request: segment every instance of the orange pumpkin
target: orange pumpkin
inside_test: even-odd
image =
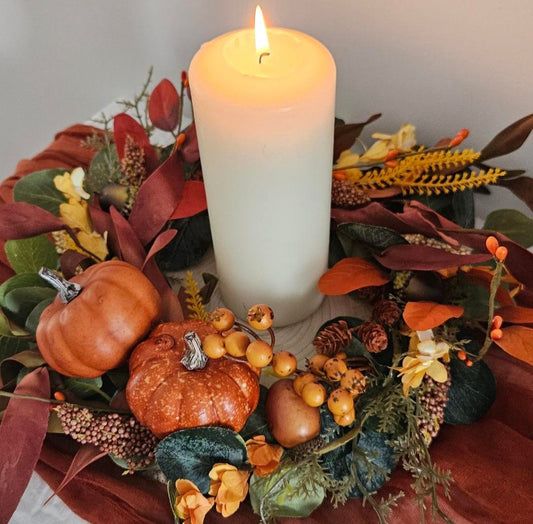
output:
[[[200,340],[217,331],[210,323],[200,320],[187,320],[179,323],[166,323],[158,325],[146,340],[136,347],[130,358],[130,376],[126,390],[126,397],[131,410],[137,419],[159,437],[163,437],[177,430],[202,426],[223,426],[239,432],[259,402],[259,381],[257,373],[245,362],[227,358],[209,359],[203,369],[189,370],[180,362],[189,348],[183,336],[192,330]]]
[[[160,314],[161,302],[159,294],[155,288],[139,269],[123,261],[111,260],[91,266],[81,274],[74,277],[68,282],[57,279],[57,286],[77,284],[81,286],[79,294],[66,303],[61,300],[60,295],[41,314],[36,335],[39,349],[45,361],[55,370],[70,377],[94,378],[124,363],[129,352],[150,330]]]

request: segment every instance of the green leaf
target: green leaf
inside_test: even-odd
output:
[[[345,224],[340,224],[337,229],[342,234],[353,240],[364,243],[379,250],[383,250],[393,245],[403,244],[407,244],[407,241],[399,234],[395,230],[385,227],[359,223],[349,223]]]
[[[261,385],[260,388],[260,395],[259,402],[257,407],[247,420],[245,425],[240,432],[241,437],[246,441],[256,435],[264,435],[267,442],[275,443],[276,441],[269,431],[267,424],[265,404],[266,406],[266,398],[268,390],[265,386]]]
[[[33,369],[46,364],[39,352],[35,350],[30,350],[26,348],[30,345],[30,341],[18,339],[21,343],[26,341],[26,347],[22,346],[15,354],[5,358],[1,358],[0,370],[2,382],[5,384],[16,378],[21,368],[25,367]]]
[[[67,201],[63,194],[55,188],[53,181],[54,177],[65,173],[65,169],[49,169],[47,170],[39,171],[26,175],[18,181],[14,188],[14,200],[28,202],[38,206],[54,214],[59,217],[59,206]]]
[[[33,286],[31,287],[23,287],[14,289],[8,292],[4,297],[6,309],[13,313],[18,321],[23,320],[25,324],[26,319],[33,309],[43,300],[51,298],[53,299],[58,294],[55,290],[49,287],[39,287]]]
[[[13,240],[6,241],[5,246],[6,254],[10,264],[16,273],[37,273],[42,266],[52,269],[57,268],[58,256],[52,244],[45,234],[25,239]]]
[[[27,350],[31,343],[29,340],[19,337],[14,337],[0,336],[0,362],[2,362],[6,359],[10,358],[18,353]]]
[[[45,308],[52,303],[55,297],[50,297],[45,299],[40,302],[34,307],[26,318],[25,327],[31,334],[35,335],[41,314]]]
[[[104,188],[109,185],[115,183],[119,183],[123,175],[120,168],[120,164],[115,146],[111,145],[109,148],[105,148],[96,153],[91,162],[87,175],[87,183],[91,192],[101,193]]]
[[[514,241],[527,248],[533,245],[533,220],[517,210],[511,209],[502,209],[492,212],[488,215],[485,222],[484,229],[493,230],[503,233]]]
[[[455,222],[462,227],[467,228],[475,228],[474,194],[473,190],[466,189],[466,190],[455,192],[452,197],[452,205],[455,215]]]
[[[10,278],[0,285],[0,307],[6,307],[5,298],[8,293],[15,289],[29,287],[40,287],[52,289],[49,284],[42,279],[37,273],[20,273]]]
[[[253,475],[250,480],[249,494],[253,510],[257,514],[261,514],[262,505],[266,510],[267,514],[272,517],[307,517],[321,504],[325,496],[325,488],[315,479],[317,474],[313,475],[312,464],[304,463],[297,466],[291,463],[283,466],[267,477],[260,477]]]
[[[112,369],[106,372],[105,376],[106,375],[109,379],[115,388],[119,391],[125,390],[129,377],[129,372],[127,366],[123,366],[118,368]]]
[[[475,362],[472,367],[465,366],[463,362],[453,358],[450,363],[451,377],[451,386],[448,393],[449,399],[445,409],[445,422],[451,424],[470,424],[480,419],[488,412],[496,397],[496,382],[492,372],[485,362],[481,361]]]
[[[77,395],[82,398],[88,398],[96,394],[101,396],[108,401],[108,397],[101,389],[103,385],[103,381],[101,377],[94,378],[65,378],[65,387]]]
[[[174,483],[177,479],[182,478],[188,479],[196,485],[202,493],[207,493],[209,489],[209,472],[215,463],[226,463],[234,465],[239,469],[246,469],[247,453],[245,443],[238,433],[225,428],[217,427],[198,427],[200,428],[182,430],[172,433],[160,442],[156,451],[156,460],[167,479]]]

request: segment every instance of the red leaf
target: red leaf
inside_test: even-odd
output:
[[[504,129],[493,138],[488,145],[484,147],[481,153],[480,161],[484,161],[488,159],[508,154],[521,147],[533,129],[533,113],[515,122]]]
[[[378,286],[388,283],[388,276],[374,264],[370,261],[360,257],[344,258],[336,264],[321,276],[318,285],[320,292],[326,295],[342,295],[361,288],[371,286]]]
[[[90,265],[94,264],[94,260],[83,253],[73,250],[66,250],[60,257],[60,265],[62,274],[64,278],[69,279],[76,275],[77,270],[78,266],[82,266],[84,269]]]
[[[132,228],[129,222],[112,206],[110,209],[110,214],[113,225],[113,232],[119,247],[120,257],[125,261],[140,269],[143,265],[146,255],[144,248]]]
[[[464,308],[459,306],[449,305],[444,305],[431,302],[408,302],[405,307],[403,314],[404,321],[412,329],[418,331],[423,331],[432,329],[442,324],[451,318],[459,318],[464,312]]]
[[[180,104],[180,100],[179,95],[175,87],[169,80],[165,78],[154,88],[149,98],[148,105],[148,113],[151,121],[155,127],[165,131],[173,131],[177,126],[179,122]]]
[[[500,339],[494,341],[499,347],[512,356],[533,366],[533,329],[526,327],[516,325],[502,328],[503,335]]]
[[[533,323],[533,308],[522,307],[518,306],[514,306],[510,306],[502,307],[497,310],[494,314],[500,315],[503,319],[504,323],[505,322],[520,324],[526,324]]]
[[[416,270],[429,271],[479,263],[492,259],[490,254],[483,254],[461,255],[450,253],[440,249],[422,245],[395,245],[389,247],[380,254],[375,257],[380,263],[387,268],[395,270]]]
[[[521,176],[521,177],[513,179],[506,179],[506,178],[499,180],[498,184],[503,186],[507,188],[516,196],[520,199],[533,211],[533,178],[525,176]]]
[[[135,203],[129,218],[129,222],[143,245],[148,244],[163,227],[172,215],[182,198],[185,181],[183,168],[176,151],[154,171],[142,185],[136,196]]]
[[[158,161],[157,156],[149,141],[148,137],[145,130],[139,122],[124,112],[114,117],[114,138],[119,159],[123,160],[126,140],[129,135],[136,144],[143,149],[145,157],[145,164],[149,173],[156,168]]]
[[[47,430],[49,414],[49,404],[40,401],[12,398],[9,403],[0,426],[0,522],[8,522],[15,510],[24,492],[37,463]],[[42,398],[49,398],[50,392],[50,385],[48,371],[44,366],[31,372],[23,378],[15,390],[15,394],[34,396]]]
[[[107,455],[107,452],[101,450],[97,447],[91,444],[84,444],[79,449],[73,459],[62,481],[45,503],[47,503],[60,491],[81,471],[90,464]]]
[[[157,236],[152,245],[144,261],[143,268],[148,261],[158,252],[168,245],[170,241],[174,238],[177,233],[177,229],[170,229],[163,232]]]
[[[26,238],[48,232],[60,230],[64,228],[63,222],[56,216],[38,206],[25,202],[15,202],[0,205],[0,238],[5,239],[17,239]]]
[[[364,122],[353,124],[343,124],[335,127],[334,134],[334,155],[333,160],[335,163],[341,152],[352,147],[352,146],[363,130],[365,126],[378,119],[382,114],[375,114],[371,116]]]
[[[175,220],[190,217],[207,209],[207,204],[204,183],[200,181],[189,180],[185,182],[181,199],[178,205],[172,214],[170,218]]]
[[[180,149],[180,153],[184,161],[188,163],[192,163],[198,161],[200,157],[199,153],[199,149],[195,123],[194,122],[184,131],[185,137],[185,141]]]

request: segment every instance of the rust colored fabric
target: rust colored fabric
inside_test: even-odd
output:
[[[497,401],[484,419],[469,426],[445,426],[431,448],[433,461],[442,469],[449,469],[455,481],[451,488],[451,502],[441,495],[441,507],[455,523],[528,523],[533,515],[533,367],[512,358],[500,350],[495,350],[486,358],[498,381]],[[121,470],[106,459],[88,466],[57,495],[79,516],[95,524],[106,522],[130,524],[169,523],[173,521],[164,485],[149,480],[140,475],[121,477]],[[19,162],[15,173],[0,186],[0,203],[11,201],[13,184],[21,177],[36,170],[57,167],[72,168],[78,166],[87,167],[95,151],[81,147],[81,141],[96,130],[89,126],[75,125],[59,133],[47,149],[32,159]],[[36,471],[54,489],[59,485],[69,467],[73,455],[72,442],[66,437],[49,437],[46,441]],[[361,500],[350,500],[344,507],[333,509],[327,501],[309,517],[300,519],[280,519],[281,524],[306,524],[378,522],[369,504],[362,508]],[[377,496],[384,497],[402,490],[407,496],[402,498],[389,521],[394,524],[410,524],[420,521],[419,511],[410,488],[411,476],[399,468]],[[247,503],[232,518],[224,519],[212,510],[205,519],[206,524],[247,524],[259,521]],[[0,278],[5,257],[2,245],[0,252]],[[438,518],[432,519],[428,510],[427,522],[438,522]]]

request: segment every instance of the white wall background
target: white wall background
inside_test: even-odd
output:
[[[464,127],[471,128],[470,146],[480,148],[505,126],[533,111],[532,89],[533,83],[533,4],[528,0],[388,0],[260,0],[269,24],[290,27],[314,35],[332,51],[338,67],[337,116],[356,122],[378,111],[385,115],[370,128],[374,131],[393,132],[406,120],[416,125],[420,142],[431,143]],[[149,66],[153,64],[155,81],[166,76],[176,82],[202,42],[229,30],[252,25],[255,0],[0,0],[0,180],[10,175],[19,159],[37,153],[51,141],[54,132],[72,123],[83,121],[116,98],[131,95],[143,84]],[[521,167],[533,172],[533,136],[521,150],[497,162],[500,167]]]

